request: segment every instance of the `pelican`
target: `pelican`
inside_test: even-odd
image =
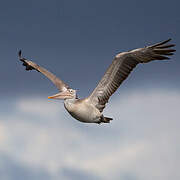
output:
[[[71,116],[80,121],[86,123],[109,123],[112,119],[103,115],[103,110],[111,95],[116,91],[123,81],[127,78],[130,73],[138,64],[143,63],[147,63],[154,60],[166,60],[170,58],[166,57],[172,55],[176,50],[171,48],[175,46],[174,44],[166,44],[172,39],[168,39],[168,40],[149,46],[142,48],[135,49],[127,52],[123,52],[116,55],[113,60],[111,65],[110,65],[102,78],[96,87],[90,95],[86,98],[82,99],[78,99],[77,95],[75,90],[71,88],[60,79],[50,72],[44,68],[29,60],[22,57],[21,49],[19,52],[19,60],[23,62],[23,64],[26,68],[27,71],[32,70],[36,70],[44,75],[53,82],[60,92],[47,98],[52,99],[59,99],[64,100],[64,105],[65,109],[69,112]]]

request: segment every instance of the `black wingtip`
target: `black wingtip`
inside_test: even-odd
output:
[[[170,38],[166,40],[165,43],[166,43],[172,40],[172,38]]]
[[[21,58],[22,52],[20,49],[18,53],[19,58]]]
[[[159,43],[158,42],[158,46],[165,44],[172,40],[171,38],[168,39]]]
[[[159,45],[159,47],[167,43],[173,39],[170,38],[166,40],[155,44],[149,47],[155,48],[153,47],[158,47]]]

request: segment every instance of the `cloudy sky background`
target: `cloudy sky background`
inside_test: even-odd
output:
[[[179,0],[166,1],[162,0],[140,1],[97,1],[80,0],[76,1],[68,0],[64,1],[46,0],[16,1],[2,0],[0,8],[0,39],[1,59],[0,76],[1,84],[0,91],[1,95],[0,108],[0,179],[5,180],[52,180],[63,179],[67,180],[76,179],[105,180],[111,179],[134,180],[167,180],[171,179],[179,180],[180,176],[179,170],[180,162],[180,146],[179,142],[180,136],[179,130],[180,104],[180,65],[178,49],[180,41],[178,33],[180,29],[180,17],[179,8],[180,4]],[[65,110],[61,101],[48,100],[47,97],[57,92],[56,88],[47,79],[37,72],[26,72],[17,59],[17,50],[22,49],[24,56],[47,68],[68,83],[72,88],[77,89],[80,97],[87,97],[95,86],[112,60],[114,55],[120,52],[140,47],[168,39],[173,38],[172,42],[176,44],[177,53],[172,57],[170,61],[156,62],[138,66],[112,97],[105,111],[106,115],[115,119],[109,124],[84,124],[74,120]]]

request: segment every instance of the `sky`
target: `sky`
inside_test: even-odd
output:
[[[79,0],[75,1],[71,0],[38,0],[24,1],[1,0],[0,11],[0,47],[1,51],[0,56],[1,61],[0,72],[1,85],[0,90],[1,97],[0,106],[0,180],[22,180],[27,179],[32,180],[55,180],[59,179],[70,180],[82,180],[86,179],[95,180],[119,179],[124,180],[167,180],[171,179],[179,180],[180,176],[179,169],[180,161],[179,126],[180,91],[179,70],[180,64],[178,51],[180,42],[178,32],[180,32],[180,14],[179,10],[180,2],[176,0],[169,1],[163,0],[154,1],[136,0],[132,1],[128,0],[108,0]],[[71,87],[77,90],[79,98],[88,96],[96,86],[115,55],[120,52],[142,47],[168,39],[172,37],[172,43],[176,44],[176,53],[170,60],[161,62],[157,61],[137,66],[128,78],[111,98],[103,114],[114,119],[110,124],[84,124],[75,120],[65,111],[62,101],[54,101],[46,98],[58,92],[56,87],[38,72],[32,71],[27,72],[18,60],[18,50],[22,50],[23,56],[41,65],[57,75]]]

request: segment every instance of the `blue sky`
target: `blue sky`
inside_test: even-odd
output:
[[[14,1],[2,0],[0,8],[0,37],[1,61],[0,74],[1,86],[0,91],[1,95],[0,110],[0,179],[6,180],[37,179],[66,179],[118,179],[127,180],[156,179],[160,180],[173,179],[179,179],[178,165],[180,160],[179,141],[179,123],[180,73],[179,69],[180,65],[178,49],[180,41],[178,33],[180,29],[180,15],[179,10],[180,2],[176,0],[169,1],[159,0],[147,1],[143,0],[125,1],[114,0],[110,1],[80,0],[74,1],[70,0],[58,1],[36,0],[26,1],[18,0]],[[100,126],[95,125],[81,124],[68,115],[63,108],[63,103],[59,101],[51,101],[47,99],[48,96],[57,93],[57,89],[47,79],[37,72],[26,72],[17,58],[18,49],[22,49],[23,55],[45,67],[68,83],[72,88],[77,89],[79,97],[86,97],[94,88],[117,53],[141,47],[164,40],[172,37],[172,43],[176,44],[177,51],[170,61],[156,62],[138,66],[112,97],[104,113],[114,119],[112,123]]]

